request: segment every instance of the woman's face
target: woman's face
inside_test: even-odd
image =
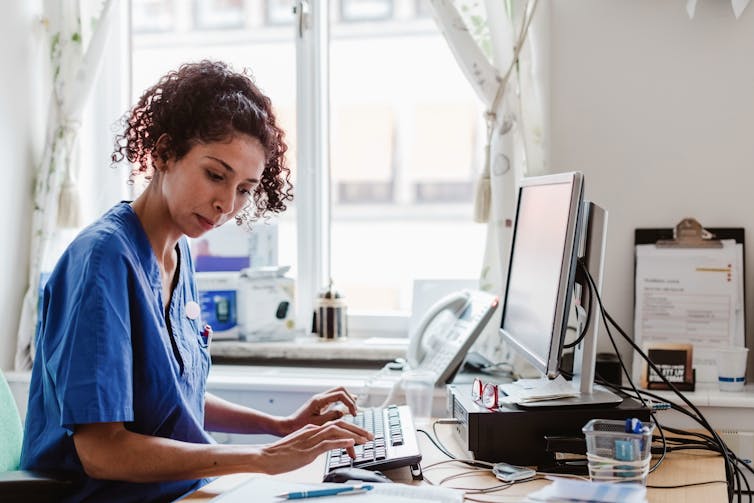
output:
[[[265,155],[262,145],[256,138],[243,134],[234,135],[229,141],[204,144],[200,143],[191,148],[185,156],[178,160],[171,158],[167,160],[160,174],[162,179],[161,190],[173,223],[182,234],[194,238],[200,236],[210,230],[223,224],[232,218],[245,206],[250,203],[252,193],[262,176],[265,164]]]

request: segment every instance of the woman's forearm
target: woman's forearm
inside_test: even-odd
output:
[[[288,423],[288,419],[270,415],[253,409],[229,402],[209,393],[205,393],[205,421],[204,426],[206,430],[218,432],[253,434],[268,434],[283,436],[289,433],[291,429]]]
[[[267,473],[260,447],[243,445],[195,444],[130,432],[123,427],[122,423],[101,423],[79,426],[73,436],[76,449],[85,471],[91,478],[140,482],[150,482],[194,479],[240,472],[252,472]]]

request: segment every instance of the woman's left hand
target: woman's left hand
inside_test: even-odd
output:
[[[356,415],[357,410],[355,397],[350,394],[345,388],[341,386],[314,395],[295,412],[290,416],[282,420],[281,429],[281,434],[286,435],[303,427],[308,424],[321,425],[329,421],[336,420],[342,417],[345,413],[341,408],[331,406],[341,402],[351,415]]]

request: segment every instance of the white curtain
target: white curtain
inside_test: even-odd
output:
[[[434,16],[459,65],[487,109],[488,135],[487,160],[478,184],[475,219],[487,224],[487,240],[480,280],[480,289],[503,295],[516,205],[516,186],[523,176],[546,173],[546,126],[544,122],[545,93],[546,45],[532,41],[546,40],[546,23],[536,22],[543,8],[536,0],[485,0],[431,0]],[[526,373],[527,368],[523,361],[510,354],[498,335],[501,313],[499,309],[474,348],[496,362],[505,361],[514,363],[517,371]]]
[[[87,203],[80,198],[79,178],[82,174],[79,159],[86,156],[77,155],[77,146],[85,109],[104,57],[113,18],[121,8],[119,0],[90,1],[84,0],[46,0],[43,5],[44,12],[42,21],[49,48],[49,67],[45,73],[49,75],[51,95],[48,112],[44,150],[35,171],[30,258],[27,289],[22,302],[22,309],[17,334],[17,349],[15,359],[15,369],[22,370],[30,368],[34,354],[34,335],[37,319],[39,279],[43,266],[48,260],[60,227],[77,227],[81,225],[80,206]],[[100,125],[108,135],[112,134],[108,124]],[[94,15],[81,16],[93,10]],[[113,96],[119,96],[118,90],[113,90]]]

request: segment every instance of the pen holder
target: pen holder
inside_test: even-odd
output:
[[[640,483],[645,485],[650,466],[653,423],[643,424],[636,430],[626,426],[632,421],[593,419],[586,424],[582,429],[586,439],[587,449],[587,456],[590,479],[596,482],[633,482]]]

